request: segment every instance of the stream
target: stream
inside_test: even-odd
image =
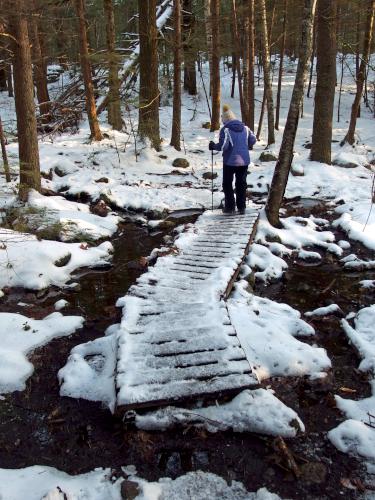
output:
[[[19,468],[37,464],[55,467],[71,474],[83,473],[98,467],[110,467],[120,475],[122,465],[134,464],[140,476],[150,480],[165,476],[174,478],[191,470],[210,471],[230,480],[241,481],[251,492],[263,486],[285,498],[339,498],[342,478],[361,477],[363,471],[359,461],[337,451],[327,439],[326,432],[344,419],[334,405],[334,394],[340,394],[340,387],[349,387],[357,392],[351,398],[362,398],[371,394],[366,378],[357,371],[359,360],[346,338],[335,315],[310,321],[318,333],[310,342],[326,347],[334,368],[325,381],[313,382],[303,378],[273,379],[267,382],[283,402],[298,412],[306,427],[306,433],[287,442],[301,468],[302,476],[298,481],[286,470],[273,446],[273,438],[246,433],[218,432],[213,434],[191,427],[184,431],[150,432],[140,431],[130,424],[126,425],[98,403],[61,397],[56,374],[66,361],[71,349],[76,345],[102,336],[108,326],[121,320],[121,311],[115,307],[116,300],[124,294],[144,270],[139,264],[139,258],[150,254],[153,249],[162,245],[168,230],[151,232],[131,222],[126,222],[112,242],[115,249],[112,268],[97,270],[83,269],[71,280],[80,284],[75,291],[50,288],[46,295],[14,289],[0,305],[0,311],[16,312],[39,319],[54,311],[53,303],[64,297],[70,304],[62,313],[85,316],[85,327],[70,336],[54,340],[31,355],[35,370],[24,391],[10,394],[0,401],[0,468]],[[346,314],[373,303],[373,293],[359,288],[358,283],[361,279],[375,279],[375,272],[345,273],[335,257],[325,254],[320,265],[308,266],[292,261],[282,280],[268,286],[256,285],[255,294],[288,304],[302,312],[333,302],[338,304]],[[176,221],[194,222],[198,213],[176,213]],[[346,498],[357,498],[355,491],[345,490]],[[352,247],[351,251],[366,255],[366,249]],[[346,237],[338,234],[339,239]]]

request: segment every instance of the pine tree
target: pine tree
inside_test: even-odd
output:
[[[211,0],[211,12],[212,34],[212,107],[211,132],[220,129],[220,110],[221,94],[220,71],[220,36],[219,27],[220,5],[220,0]]]
[[[180,151],[181,149],[180,141],[181,129],[181,58],[182,52],[181,41],[181,22],[182,18],[181,13],[181,0],[174,0],[174,55],[174,64],[173,103],[173,114],[172,125],[171,144],[176,150]]]
[[[9,25],[11,37],[11,46],[13,54],[14,84],[15,104],[17,120],[17,127],[20,173],[19,196],[22,201],[27,201],[29,189],[41,190],[41,184],[38,141],[34,99],[34,89],[28,24],[29,10],[26,6],[26,0],[7,0],[6,4],[9,18]]]
[[[108,104],[107,108],[108,112],[108,123],[116,130],[121,130],[122,128],[121,106],[120,95],[120,86],[115,49],[115,26],[113,2],[112,0],[103,0],[106,23],[107,61],[108,59],[108,85],[109,89],[108,98]]]
[[[317,32],[317,81],[316,85],[314,115],[311,154],[310,156],[311,160],[329,164],[331,163],[332,124],[336,81],[336,24],[337,4],[336,0],[317,0],[317,10],[316,14]]]

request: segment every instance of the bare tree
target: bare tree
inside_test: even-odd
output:
[[[32,44],[32,50],[34,74],[34,78],[40,114],[42,117],[43,122],[49,122],[52,118],[49,113],[51,106],[48,89],[47,76],[47,66],[46,66],[42,50],[42,45],[41,43],[39,26],[40,20],[40,12],[36,0],[31,0],[32,11],[29,20],[29,27]]]
[[[17,120],[17,126],[20,172],[19,196],[21,200],[27,201],[29,189],[40,191],[41,187],[37,125],[35,111],[32,65],[28,27],[29,10],[26,6],[26,0],[6,0],[6,4],[9,20],[10,33],[12,42],[11,47],[13,54],[14,84],[15,104]]]
[[[174,53],[174,63],[173,104],[172,132],[171,137],[171,144],[176,150],[180,151],[181,149],[180,139],[181,131],[181,61],[182,57],[181,36],[181,22],[182,18],[181,5],[181,0],[174,0],[174,45],[173,49]]]
[[[192,0],[183,0],[183,41],[184,63],[184,89],[191,95],[196,95],[197,91],[196,60],[197,52],[192,42],[194,34],[195,17],[192,11],[193,3],[192,5]]]
[[[341,143],[342,146],[346,143],[353,145],[355,140],[354,134],[355,133],[357,117],[363,91],[366,72],[366,68],[368,63],[373,32],[375,4],[375,0],[366,0],[368,13],[365,32],[363,53],[358,73],[356,79],[356,85],[357,89],[351,112],[351,117],[348,131],[345,137]]]
[[[311,50],[313,17],[315,9],[316,0],[304,0],[304,7],[303,12],[301,38],[297,71],[288,114],[278,158],[275,169],[266,206],[266,212],[269,222],[274,226],[280,226],[279,213],[280,208],[285,191],[290,170],[293,158],[293,151],[300,113],[301,103],[303,96],[305,79]]]
[[[270,64],[270,55],[267,28],[266,5],[265,0],[259,0],[259,4],[261,20],[262,46],[263,69],[264,73],[264,78],[265,96],[267,103],[268,131],[268,145],[271,145],[275,143],[274,120],[274,112],[273,97]]]
[[[156,10],[156,0],[138,0],[139,18],[139,37],[140,41],[139,60],[139,75],[140,79],[139,100],[139,118],[138,133],[142,139],[146,138],[150,139],[152,145],[156,150],[160,150],[159,111],[159,102],[160,94],[158,86],[158,64],[157,41]]]
[[[255,44],[254,27],[255,29],[254,8],[254,0],[247,0],[248,5],[247,12],[248,17],[247,26],[248,31],[246,32],[245,43],[247,42],[247,77],[245,89],[245,100],[248,110],[246,116],[246,124],[251,128],[249,129],[254,130],[254,64]]]
[[[276,110],[275,129],[278,130],[279,128],[280,106],[281,102],[281,93],[283,70],[283,65],[285,49],[286,39],[287,17],[287,10],[288,0],[284,0],[283,9],[283,23],[281,44],[280,53],[279,67],[278,84],[276,104]]]
[[[220,5],[220,0],[210,0],[211,2],[212,39],[212,108],[211,131],[219,130],[220,126],[220,104],[221,96],[220,73],[220,36],[219,27]]]
[[[331,154],[332,126],[334,103],[336,80],[336,31],[335,27],[336,23],[337,5],[337,0],[317,0],[317,10],[316,14],[317,30],[317,79],[316,86],[311,155],[310,156],[311,160],[329,164],[331,163]]]
[[[0,118],[0,141],[2,154],[4,171],[6,179],[6,182],[11,182],[10,172],[9,168],[9,164],[6,149],[6,144],[4,132],[1,117]]]
[[[85,7],[84,0],[75,0],[75,8],[78,21],[79,40],[80,58],[85,90],[86,106],[91,134],[91,139],[95,141],[99,141],[103,139],[98,120],[97,115],[92,75],[92,70],[90,60],[88,45],[87,32],[85,14]]]
[[[115,49],[115,30],[114,9],[112,0],[104,0],[104,10],[106,21],[107,61],[108,59],[108,80],[109,94],[107,110],[108,108],[108,123],[116,130],[121,130],[122,128],[121,106],[120,95],[120,84],[118,74],[118,67]]]

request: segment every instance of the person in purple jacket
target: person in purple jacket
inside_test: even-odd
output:
[[[224,105],[223,108],[222,118],[224,125],[220,130],[219,141],[217,144],[211,140],[209,144],[209,150],[223,151],[223,189],[225,198],[224,213],[234,213],[236,205],[240,214],[244,214],[246,207],[246,192],[247,184],[246,180],[250,158],[249,151],[256,142],[256,138],[253,132],[239,120],[237,120],[233,112],[228,105]],[[233,189],[233,179],[235,175],[235,186],[236,200]]]

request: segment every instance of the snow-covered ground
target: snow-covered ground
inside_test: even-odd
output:
[[[184,208],[211,208],[211,181],[202,176],[211,171],[211,156],[206,147],[214,135],[201,126],[209,117],[201,88],[199,98],[184,96],[182,115],[183,151],[178,152],[169,146],[172,107],[168,104],[160,109],[162,151],[158,153],[139,143],[134,142],[128,114],[123,114],[129,130],[122,132],[109,131],[102,116],[102,127],[109,137],[98,143],[89,143],[87,122],[83,123],[78,133],[44,138],[40,143],[41,169],[50,179],[43,178],[43,186],[61,194],[47,197],[32,193],[27,207],[39,210],[49,223],[59,223],[59,241],[50,241],[9,229],[0,229],[0,288],[20,286],[31,289],[41,289],[52,285],[63,286],[78,267],[108,264],[112,245],[107,241],[96,246],[86,245],[85,240],[109,239],[117,229],[119,218],[114,212],[103,218],[90,212],[86,204],[65,200],[64,195],[79,197],[88,195],[93,203],[102,199],[113,208],[145,211],[153,218],[162,219],[167,212]],[[265,283],[281,277],[287,268],[285,258],[292,255],[301,260],[320,260],[316,247],[339,258],[350,246],[349,240],[359,241],[371,251],[375,250],[375,209],[371,210],[375,152],[374,119],[364,107],[357,123],[358,142],[354,147],[338,145],[346,133],[355,85],[349,72],[345,75],[342,99],[341,122],[334,118],[333,166],[309,161],[308,143],[312,140],[313,98],[304,100],[304,115],[299,124],[292,171],[285,196],[319,199],[330,205],[337,216],[335,224],[347,234],[347,240],[337,242],[325,219],[295,217],[283,218],[283,229],[271,228],[263,213],[251,253],[243,270],[243,278],[251,269],[256,269],[255,277]],[[324,349],[304,343],[302,338],[315,335],[313,328],[291,307],[251,295],[245,290],[245,281],[240,281],[228,304],[230,315],[246,353],[262,381],[274,376],[295,376],[324,377],[331,365]],[[293,419],[303,432],[304,424],[293,410],[286,407],[270,390],[243,393],[222,408],[208,408],[193,411],[194,416],[175,407],[138,417],[137,425],[142,428],[165,428],[193,420],[213,431],[219,428],[294,436],[297,428],[289,425]],[[20,389],[33,369],[26,357],[32,350],[57,336],[68,335],[81,326],[83,318],[52,315],[40,321],[0,312],[1,348],[0,388],[5,392]],[[34,467],[17,471],[0,470],[0,498],[8,499],[35,498],[59,498],[56,486],[68,493],[68,498],[119,499],[120,482],[112,479],[109,471],[97,471],[73,478],[53,469]],[[61,394],[101,401],[113,408],[115,349],[117,330],[116,325],[108,330],[106,336],[74,348],[67,364],[60,372]],[[358,402],[337,397],[337,405],[348,419],[330,432],[329,438],[342,451],[361,455],[374,464],[375,432],[372,417],[375,413],[375,395]],[[166,479],[153,483],[137,480],[141,486],[140,498],[178,498],[185,498],[182,492],[198,487],[195,498],[278,498],[266,492],[248,493],[238,484],[227,485],[223,479],[201,473],[192,473],[173,481]],[[357,311],[355,317],[342,320],[343,330],[363,358],[360,369],[374,373],[373,331],[374,306]],[[276,162],[260,162],[259,157],[266,144],[267,126],[265,122],[262,137],[254,148],[248,182],[250,192],[266,197]],[[286,67],[281,104],[282,121],[273,151],[278,152],[293,83],[295,64],[290,61]],[[16,176],[10,185],[0,183],[0,209],[18,205],[15,194],[17,181]],[[0,92],[0,104],[5,130],[15,132],[13,102]],[[228,102],[239,116],[238,98],[230,99],[231,73],[222,74],[222,101]],[[221,201],[221,157],[215,155],[214,205]],[[7,148],[13,174],[17,173],[17,143],[12,141]],[[100,354],[106,361],[100,370],[84,358]],[[256,87],[256,117],[264,88]],[[189,167],[173,165],[176,158],[188,159]],[[354,256],[343,261],[343,266],[349,267],[359,260]],[[332,306],[329,311],[316,310],[305,316],[333,313]],[[374,287],[373,280],[363,280],[362,287]],[[163,88],[163,101],[170,104],[170,98]],[[136,125],[137,111],[132,110],[132,122]],[[68,243],[79,234],[79,243]],[[12,320],[12,335],[7,331]],[[269,419],[259,418],[266,412]]]
[[[120,500],[124,498],[133,498],[137,500],[198,500],[203,500],[220,498],[234,500],[281,500],[278,495],[270,493],[265,487],[253,493],[247,491],[240,482],[232,481],[231,486],[222,478],[214,474],[202,472],[191,472],[176,479],[162,478],[157,482],[149,482],[137,476],[134,466],[123,467],[123,472],[127,477],[124,492],[131,491],[134,496],[122,496],[121,489],[122,478],[118,479],[112,475],[111,469],[99,469],[82,475],[72,476],[50,467],[34,466],[19,470],[12,470],[0,469],[0,498],[6,500],[76,500]]]

